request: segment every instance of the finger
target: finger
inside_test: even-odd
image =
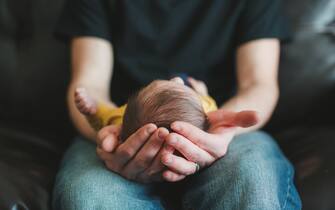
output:
[[[118,158],[118,163],[122,168],[129,161],[133,158],[134,158],[136,154],[144,144],[148,141],[150,136],[155,132],[157,128],[157,126],[151,123],[144,126],[139,129],[127,139],[126,138],[125,142],[120,145],[115,152],[117,154],[115,154]]]
[[[158,155],[156,156],[154,161],[152,165],[147,169],[141,173],[140,174],[136,179],[137,179],[142,182],[146,183],[149,182],[158,182],[163,181],[163,177],[162,175],[164,170],[166,170],[166,166],[162,164],[161,160],[163,155],[166,154],[172,154],[174,150],[174,148],[167,145],[165,145],[160,151]]]
[[[234,112],[221,109],[219,109],[219,110],[211,112],[207,114],[210,124],[219,124],[225,126],[231,126],[248,127],[252,126],[258,123],[259,122],[259,118],[257,112],[253,111],[248,111]]]
[[[98,156],[103,162],[108,169],[113,171],[117,173],[119,173],[120,170],[118,166],[116,160],[115,162],[115,157],[113,153],[110,153],[106,152],[100,148],[98,146],[96,149],[96,152]]]
[[[189,76],[188,81],[193,89],[198,92],[202,94],[203,94],[207,95],[208,93],[207,87],[203,81],[197,80],[191,77],[190,78]]]
[[[149,168],[148,168],[142,173],[150,177],[155,176],[155,174],[162,173],[165,168],[166,168],[165,165],[162,164],[161,159],[163,155],[167,154],[171,154],[173,153],[175,149],[174,148],[170,146],[165,144],[160,150],[158,154],[157,154]],[[166,128],[159,133],[160,138],[165,139],[169,134],[169,132]]]
[[[193,78],[192,77],[188,77],[187,80],[191,85],[193,87],[197,85],[197,81]]]
[[[132,178],[133,178],[137,176],[138,174],[143,172],[150,167],[150,166],[153,162],[155,157],[158,153],[162,147],[164,142],[164,138],[159,137],[159,133],[164,132],[168,132],[166,128],[158,128],[153,134],[132,160],[128,162],[124,169],[124,173],[129,175],[128,176]]]
[[[118,140],[117,138],[120,132],[121,128],[120,126],[116,125],[108,125],[110,126],[103,127],[98,133],[96,139],[97,146],[102,147],[103,142],[105,138],[111,135],[114,135],[115,137],[114,141],[118,142]]]
[[[175,132],[183,136],[187,139],[191,141],[195,144],[202,148],[207,148],[209,147],[208,143],[209,143],[208,139],[210,139],[210,134],[209,134],[195,126],[189,123],[180,121],[176,121],[171,124],[171,129]]]
[[[196,162],[197,163],[202,167],[206,166],[208,162],[209,163],[214,161],[214,157],[213,157],[207,152],[196,145],[184,137],[180,135],[175,133],[170,133],[172,134],[169,134],[166,140],[167,144],[173,147],[177,150],[188,160],[192,162]]]
[[[107,152],[113,152],[116,148],[118,144],[119,141],[116,135],[110,134],[112,135],[109,135],[102,141],[101,148],[102,149]]]
[[[173,78],[169,81],[173,81],[176,82],[180,84],[184,84],[184,82],[182,78],[180,77],[175,77]]]
[[[190,175],[195,173],[197,169],[197,167],[195,163],[187,160],[185,158],[171,154],[167,154],[162,157],[162,163],[168,167],[171,170],[178,174],[185,175]]]
[[[260,119],[259,118],[259,114],[255,111],[240,111],[242,112],[238,112],[236,117],[235,120],[235,124],[233,125],[245,128],[253,126],[259,123]]]
[[[163,172],[163,175],[162,175],[165,180],[171,182],[176,182],[181,180],[185,178],[187,176],[179,174],[178,174],[172,171],[168,170],[167,170]]]
[[[112,161],[113,159],[113,155],[110,153],[106,152],[102,149],[98,147],[96,148],[96,152],[100,159],[104,161]]]
[[[191,77],[190,76],[187,80],[193,89],[198,92],[199,91],[198,88],[199,86],[198,81]]]
[[[207,113],[208,121],[209,119],[210,124],[217,124],[219,123],[223,125],[225,124],[227,125],[231,125],[234,121],[236,114],[236,112],[229,111],[222,109],[221,109]]]

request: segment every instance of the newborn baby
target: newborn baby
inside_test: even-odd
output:
[[[176,121],[182,121],[190,123],[203,130],[207,130],[209,125],[207,120],[206,113],[217,109],[215,101],[208,95],[206,86],[200,82],[190,78],[191,88],[186,86],[180,78],[176,78],[172,80],[156,80],[151,83],[139,91],[128,99],[128,103],[118,108],[112,108],[106,104],[102,104],[93,100],[83,88],[77,88],[75,95],[75,100],[77,107],[81,113],[85,115],[91,126],[96,130],[100,130],[101,128],[110,124],[121,124],[122,126],[120,138],[122,141],[126,139],[139,128],[148,123],[153,123],[160,127],[164,127],[170,130],[170,124]]]

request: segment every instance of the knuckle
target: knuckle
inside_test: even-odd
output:
[[[165,164],[169,164],[170,163],[169,160],[172,162],[171,160],[173,159],[169,157],[171,156],[168,154],[164,154],[163,156],[162,154],[161,161]]]
[[[115,171],[115,168],[113,163],[109,161],[104,161],[105,166],[109,169],[113,171]]]
[[[214,147],[214,151],[212,152],[214,157],[215,157],[215,159],[221,158],[222,157],[227,153],[228,149],[228,147],[224,145],[225,146],[220,145],[220,147]]]
[[[128,159],[132,158],[133,154],[133,150],[129,148],[123,148],[125,149],[120,149],[118,152],[119,156],[122,156],[120,157]]]
[[[146,174],[148,177],[153,177],[156,173],[156,171],[152,169],[151,169],[147,171]]]
[[[170,142],[173,142],[173,145],[178,146],[182,145],[183,144],[181,138],[177,135],[179,134],[173,133],[171,133],[168,137],[168,139],[166,139]]]
[[[150,163],[151,162],[147,159],[145,158],[141,158],[136,160],[134,161],[136,161],[135,165],[139,168],[143,169],[148,167]]]
[[[195,151],[194,153],[190,155],[191,159],[190,161],[195,162],[197,162],[202,159],[202,157],[200,153]]]
[[[147,137],[146,130],[145,129],[141,129],[137,131],[134,136],[136,139],[145,139]]]

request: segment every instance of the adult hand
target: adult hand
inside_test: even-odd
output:
[[[169,134],[166,139],[166,143],[181,153],[183,157],[170,153],[162,155],[162,163],[168,167],[168,170],[164,171],[163,176],[165,180],[173,182],[174,181],[178,181],[194,173],[198,170],[198,165],[201,168],[211,165],[215,161],[225,155],[228,149],[229,144],[234,137],[237,127],[249,127],[257,124],[258,120],[257,113],[253,111],[235,112],[231,112],[223,110],[218,110],[207,114],[211,126],[207,132],[200,129],[186,122],[175,122],[171,124],[171,128],[174,132]]]
[[[168,146],[164,146],[164,140],[170,132],[165,128],[158,128],[153,124],[147,124],[139,129],[127,139],[123,142],[120,142],[118,138],[121,130],[119,126],[112,125],[104,127],[98,134],[97,139],[97,154],[104,162],[107,168],[115,172],[128,179],[144,183],[160,181],[163,181],[162,177],[162,173],[166,167],[161,162],[162,156],[169,153],[173,153],[174,149]]]

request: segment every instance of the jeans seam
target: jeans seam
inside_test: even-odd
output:
[[[290,187],[291,189],[290,180],[291,175],[290,171],[292,170],[288,170],[287,175],[287,190],[286,197],[283,207],[283,209],[286,209],[286,204],[287,206],[288,199],[290,195]]]

